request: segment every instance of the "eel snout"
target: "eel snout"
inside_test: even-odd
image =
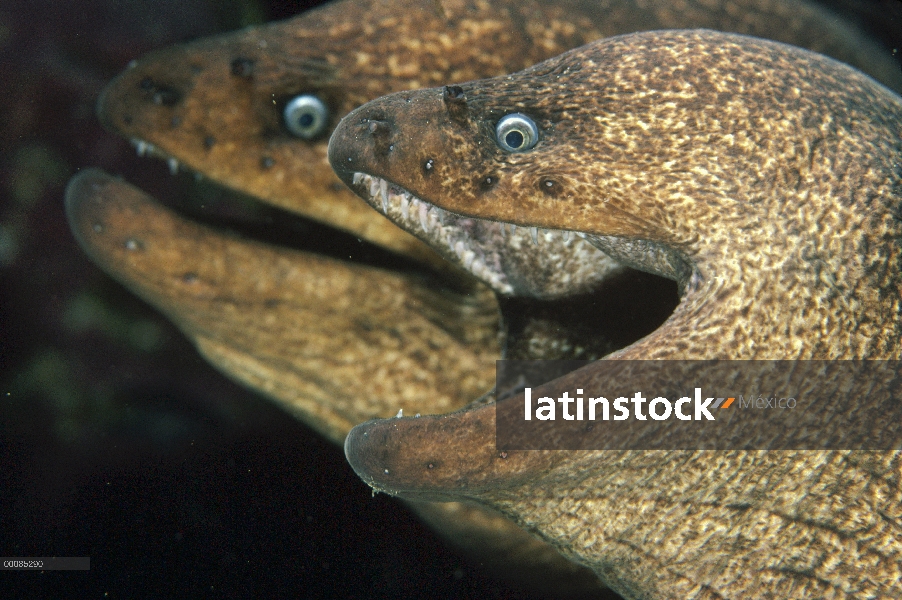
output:
[[[446,415],[373,420],[354,427],[346,437],[345,454],[354,471],[375,490],[414,500],[448,500],[464,498],[479,499],[482,493],[519,485],[538,472],[551,468],[557,459],[554,452],[508,452],[496,450],[495,403]]]

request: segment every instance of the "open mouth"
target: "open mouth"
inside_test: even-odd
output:
[[[226,187],[196,171],[158,146],[137,137],[129,139],[140,158],[154,158],[163,161],[174,179],[186,178],[188,189],[185,195],[203,197],[204,201],[175,197],[157,198],[158,202],[193,221],[274,246],[297,250],[350,263],[420,276],[437,282],[441,278],[453,288],[458,282],[446,273],[440,273],[418,260],[390,250],[357,235],[273,205],[252,196]]]
[[[394,183],[366,173],[354,172],[351,183],[369,204],[400,227],[420,238],[453,263],[459,265],[502,295],[551,299],[585,293],[613,274],[623,269],[621,265],[584,240],[581,232],[517,226],[513,224],[461,216],[427,202]]]

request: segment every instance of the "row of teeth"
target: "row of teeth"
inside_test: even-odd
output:
[[[552,247],[552,252],[560,252],[560,242],[555,234],[560,234],[564,247],[570,247],[573,242],[570,231],[543,229],[536,227],[523,227],[508,223],[485,221],[460,216],[421,200],[412,194],[385,180],[368,174],[357,172],[352,175],[352,186],[364,189],[370,204],[403,228],[413,231],[437,249],[448,248],[443,254],[502,294],[514,293],[513,283],[509,281],[509,267],[517,268],[497,250],[498,236],[515,250],[530,242],[537,246],[542,238]],[[576,232],[579,237],[586,237],[580,232]]]
[[[492,270],[486,265],[485,257],[468,247],[460,233],[446,221],[461,218],[456,215],[421,200],[409,193],[389,184],[386,180],[358,172],[353,175],[354,185],[364,184],[369,193],[372,205],[378,208],[381,204],[381,212],[389,217],[389,206],[398,206],[405,223],[412,223],[411,214],[415,217],[423,231],[432,239],[439,243],[444,242],[463,267],[480,279],[502,293],[512,293],[513,289],[506,281],[504,274]]]
[[[441,225],[445,225],[445,216],[449,213],[441,208],[421,201],[406,191],[397,190],[385,180],[357,171],[353,176],[353,181],[355,185],[362,183],[368,186],[368,190],[371,197],[381,199],[382,213],[387,214],[390,203],[395,197],[399,197],[401,210],[405,219],[409,218],[411,207],[419,213],[420,223],[424,231],[429,231],[429,217],[432,212],[436,213],[438,221]],[[567,230],[547,230],[533,226],[528,228],[534,244],[538,244],[541,237],[549,241],[553,235],[553,231],[559,231],[564,242],[569,244],[571,231]],[[512,236],[517,232],[518,226],[512,223],[502,224],[501,230],[504,234],[508,229]],[[581,232],[574,232],[578,237],[585,238],[585,234]],[[452,249],[460,255],[456,247],[452,246]],[[462,245],[462,241],[457,243]]]
[[[429,231],[430,217],[437,220],[441,225],[445,225],[445,218],[448,213],[439,207],[423,202],[406,191],[401,191],[394,188],[390,189],[387,181],[360,172],[353,174],[353,181],[355,185],[362,183],[368,186],[369,193],[372,198],[381,198],[382,213],[387,214],[391,202],[398,200],[403,217],[409,219],[411,208],[418,215],[423,231]]]
[[[179,161],[175,158],[170,156],[158,149],[155,145],[140,139],[133,138],[131,142],[135,147],[139,157],[153,156],[165,160],[169,168],[170,173],[174,175],[178,174],[180,167]],[[198,172],[194,172],[195,179],[200,180],[203,176]]]

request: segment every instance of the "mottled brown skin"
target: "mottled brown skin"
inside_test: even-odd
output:
[[[365,102],[394,91],[419,88],[513,72],[600,37],[647,29],[703,26],[784,40],[830,54],[867,70],[901,90],[902,75],[888,53],[816,6],[794,0],[768,3],[757,0],[742,0],[719,4],[694,0],[677,6],[666,0],[638,3],[633,0],[566,0],[488,1],[350,0],[328,4],[294,19],[160,50],[140,59],[114,81],[102,96],[98,112],[105,125],[127,137],[153,144],[156,152],[223,184],[383,246],[435,264],[441,264],[427,247],[373,213],[339,183],[329,168],[326,153],[328,135],[343,115]],[[326,102],[330,110],[330,128],[310,142],[293,137],[283,126],[281,114],[287,100],[299,93],[313,93]]]
[[[902,88],[889,54],[816,8],[796,2],[765,3],[749,0],[726,4],[582,0],[465,2],[456,0],[426,1],[339,1],[287,21],[161,50],[139,59],[111,85],[102,97],[98,115],[108,127],[133,140],[153,144],[151,153],[170,158],[212,180],[431,265],[448,277],[448,267],[428,248],[363,205],[334,177],[325,160],[328,131],[310,143],[290,136],[280,120],[284,101],[300,91],[319,94],[331,108],[330,130],[347,111],[368,100],[393,91],[511,72],[600,36],[652,28],[702,25],[779,37],[829,52],[860,65],[872,65],[874,73]],[[494,346],[497,319],[483,319],[495,302],[476,283],[458,283],[471,297],[436,292],[419,279],[347,263],[339,258],[243,243],[212,228],[199,228],[150,204],[122,182],[104,180],[97,190],[84,181],[99,181],[93,173],[71,191],[115,199],[133,219],[116,232],[119,240],[136,235],[163,252],[124,253],[108,236],[87,232],[79,238],[101,267],[173,318],[218,368],[282,402],[316,428],[337,441],[353,422],[393,414],[403,405],[405,413],[446,411],[445,401],[459,388],[458,407],[474,397],[466,388],[477,376],[487,389],[492,383],[482,364],[468,362]],[[629,341],[629,334],[614,331],[615,346],[569,314],[562,321],[548,304],[514,300],[516,312],[504,320],[516,330],[505,343],[511,356],[548,357],[602,354]],[[396,354],[372,352],[376,348],[393,350],[416,363],[418,373],[433,363],[416,350],[437,340],[463,345],[457,368],[443,364],[444,374],[424,374],[420,384],[437,386],[423,393],[404,376],[388,382]],[[583,299],[599,320],[618,305],[604,288],[598,300]],[[379,396],[352,392],[375,372],[385,374]],[[341,351],[350,361],[336,367],[313,347],[322,340],[327,351]],[[299,285],[280,290],[286,273],[320,283],[316,289]],[[247,269],[233,269],[209,258],[212,251],[225,251]],[[179,279],[187,273],[205,274],[206,286],[187,285]],[[443,312],[435,316],[423,299],[439,297]],[[394,295],[393,303],[370,297],[372,288]],[[332,301],[351,308],[345,317],[329,309]],[[308,341],[311,354],[296,352],[300,340]],[[416,392],[418,407],[408,407],[405,398]],[[392,328],[396,320],[411,323],[410,327]],[[461,342],[463,330],[474,336]]]
[[[371,103],[348,116],[331,139],[331,162],[384,178],[442,209],[473,217],[585,232],[597,245],[623,262],[678,280],[683,301],[663,326],[610,358],[853,359],[900,359],[902,318],[902,98],[853,69],[819,55],[762,40],[707,31],[638,33],[597,42],[512,76],[462,84],[467,118],[449,118],[441,89],[396,94]],[[352,430],[345,447],[352,466],[375,489],[407,497],[470,498],[500,510],[594,570],[614,589],[630,598],[865,597],[902,596],[902,456],[897,452],[827,451],[706,451],[497,452],[494,441],[494,404],[442,417],[369,422]],[[516,111],[533,116],[542,134],[531,151],[508,155],[494,144],[494,125],[502,115]],[[363,133],[374,120],[382,124],[394,151],[385,154]],[[567,379],[579,387],[596,385],[591,366]],[[479,177],[491,173],[496,184],[486,190]],[[431,158],[434,167],[428,175],[416,167]],[[544,193],[542,181],[554,180],[555,194]]]
[[[497,335],[497,309],[491,293],[429,279],[426,274],[393,272],[246,239],[182,218],[127,183],[90,169],[79,174],[69,185],[66,198],[71,227],[82,248],[108,272],[121,276],[125,272],[132,291],[165,312],[197,344],[200,351],[227,374],[273,398],[331,440],[340,443],[352,426],[375,415],[394,416],[400,408],[410,415],[420,411],[423,393],[430,397],[430,409],[436,412],[461,408],[463,399],[479,396],[492,386],[494,358],[499,354]],[[361,364],[374,367],[365,379],[360,376]],[[412,382],[407,375],[412,372],[419,374]]]
[[[341,443],[352,426],[375,416],[389,417],[401,409],[407,414],[456,410],[494,385],[494,361],[499,355],[497,305],[490,291],[438,280],[427,272],[394,272],[254,241],[185,219],[127,183],[96,170],[86,170],[73,179],[66,190],[66,206],[71,228],[80,245],[102,268],[172,319],[212,364],[237,381],[264,394],[335,443]],[[549,593],[555,597],[594,597],[600,586],[593,573],[561,558],[560,554],[493,511],[464,502],[442,503],[409,502],[411,508],[452,544],[498,575],[534,591]]]

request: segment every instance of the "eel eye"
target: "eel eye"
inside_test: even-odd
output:
[[[526,115],[519,113],[511,113],[500,119],[496,127],[496,141],[501,148],[508,152],[522,152],[530,149],[537,144],[539,136],[539,131],[534,121]]]
[[[313,139],[324,132],[328,123],[328,109],[322,100],[311,94],[304,94],[292,98],[285,106],[283,113],[285,125],[289,132],[298,137],[307,140]]]

